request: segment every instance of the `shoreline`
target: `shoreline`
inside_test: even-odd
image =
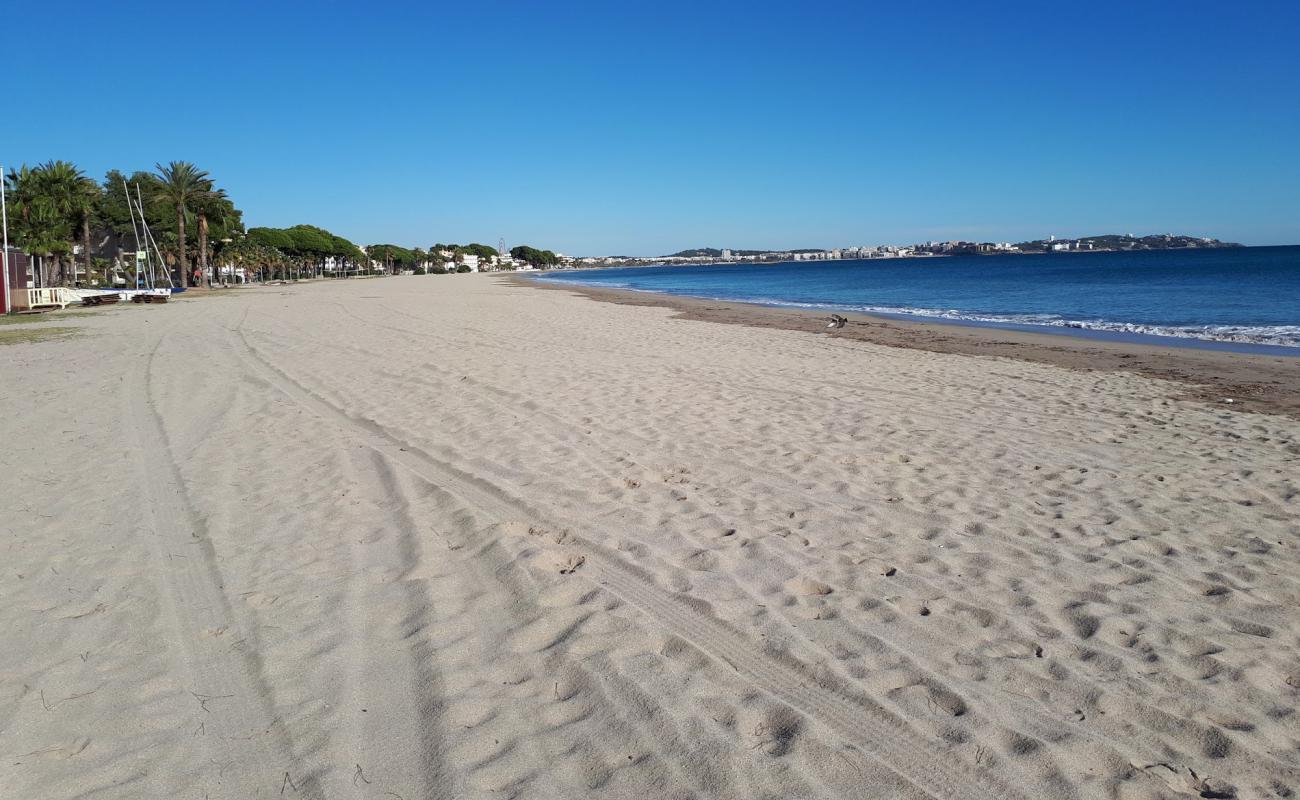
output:
[[[685,298],[713,302],[736,303],[764,308],[786,309],[824,315],[837,314],[855,314],[876,319],[944,326],[968,327],[1041,334],[1109,343],[1201,350],[1248,355],[1271,356],[1300,359],[1300,344],[1286,345],[1269,342],[1212,338],[1106,327],[1091,327],[1084,323],[1055,325],[1017,321],[1006,319],[954,316],[897,310],[863,308],[850,305],[806,304],[681,294],[669,290],[647,289],[575,282],[574,285],[617,291]],[[546,278],[532,272],[531,279],[546,283],[568,285],[569,280]]]
[[[1252,354],[1198,348],[1194,346],[1117,342],[1063,332],[1042,333],[946,322],[901,319],[858,312],[839,312],[850,321],[844,328],[829,334],[823,326],[828,312],[545,281],[514,275],[505,277],[510,283],[548,290],[567,291],[597,301],[625,305],[661,307],[674,310],[678,318],[738,325],[803,331],[887,346],[943,353],[1001,357],[1086,371],[1121,371],[1181,383],[1189,390],[1176,397],[1213,403],[1226,409],[1300,417],[1300,359],[1293,356]]]

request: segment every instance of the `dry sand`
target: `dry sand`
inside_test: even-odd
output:
[[[673,309],[614,305],[480,275],[272,286],[70,318],[80,336],[0,347],[4,410],[0,455],[0,796],[19,798],[715,798],[1025,798],[1290,797],[1300,789],[1300,493],[1300,423],[1288,416],[1244,413],[1187,397],[1187,386],[1133,374],[885,346],[838,336],[674,318]]]
[[[1226,352],[1176,344],[1172,346],[1005,329],[845,312],[850,322],[834,336],[866,342],[936,352],[1001,357],[1092,371],[1103,370],[1132,372],[1181,384],[1184,390],[1173,396],[1230,403],[1237,410],[1287,414],[1300,419],[1300,357]],[[674,309],[676,318],[824,333],[827,311],[777,307],[563,283],[540,282],[520,276],[512,278],[520,284],[574,293],[607,302],[632,305],[649,305]]]

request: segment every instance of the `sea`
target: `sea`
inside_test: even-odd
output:
[[[614,268],[545,273],[541,280],[797,308],[860,312],[949,323],[1228,350],[1300,356],[1300,245],[1237,248],[971,256]]]

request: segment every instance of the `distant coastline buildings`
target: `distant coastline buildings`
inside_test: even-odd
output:
[[[959,240],[922,242],[908,245],[853,246],[827,249],[803,249],[770,251],[700,248],[657,257],[603,256],[579,258],[574,266],[581,267],[747,263],[913,258],[965,255],[984,255],[1212,248],[1242,246],[1211,238],[1166,234],[1143,236],[1109,234],[1061,240],[1053,235],[1043,239],[1017,243],[1005,242],[978,242]]]

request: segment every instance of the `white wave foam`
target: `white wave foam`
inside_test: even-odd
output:
[[[864,313],[891,314],[994,324],[1011,324],[1150,335],[1245,344],[1260,344],[1293,347],[1300,347],[1300,325],[1272,326],[1202,325],[1179,326],[1104,320],[1073,320],[1047,314],[980,314],[948,309],[878,306],[852,306],[817,303],[770,302],[762,304],[775,306],[846,310]]]

